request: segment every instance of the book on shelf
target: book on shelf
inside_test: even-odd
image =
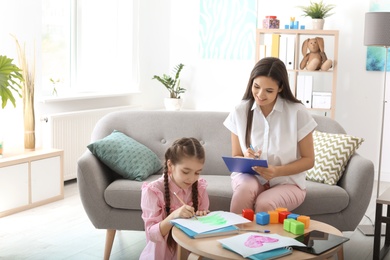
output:
[[[203,238],[217,236],[230,235],[237,234],[239,233],[239,229],[237,226],[233,225],[204,232],[199,233],[177,223],[173,223],[175,227],[176,227],[182,231],[187,235],[192,238],[196,239],[197,238]]]

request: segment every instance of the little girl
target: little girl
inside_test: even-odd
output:
[[[144,183],[142,187],[142,195],[141,200],[142,216],[145,226],[147,244],[140,256],[140,259],[176,259],[176,244],[172,237],[171,230],[173,226],[169,221],[176,218],[190,218],[196,215],[207,215],[209,206],[209,199],[206,190],[207,184],[205,180],[199,177],[205,161],[205,153],[203,147],[196,138],[182,138],[175,141],[165,154],[164,174],[157,180],[150,183]],[[186,204],[184,206],[176,196],[180,197]]]

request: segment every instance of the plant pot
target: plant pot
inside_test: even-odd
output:
[[[181,110],[182,104],[182,99],[178,98],[165,98],[164,101],[164,103],[166,110],[173,111],[177,111]]]
[[[312,19],[312,29],[315,30],[322,30],[324,25],[325,20],[323,19]]]

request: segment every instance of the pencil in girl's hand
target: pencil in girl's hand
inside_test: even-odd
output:
[[[173,192],[174,194],[177,198],[183,205],[188,205],[175,193],[177,192]],[[195,214],[194,217],[197,221],[198,219]]]

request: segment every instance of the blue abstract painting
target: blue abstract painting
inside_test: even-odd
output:
[[[382,47],[377,47],[369,46],[368,48],[367,46],[366,68],[367,71],[384,71],[385,59],[386,49]],[[370,12],[374,12],[385,11],[385,12],[390,11],[390,1],[388,0],[371,0],[370,2],[370,6],[369,10]],[[390,71],[390,64],[389,66],[390,58],[390,52],[389,50],[388,57],[388,63],[386,66],[386,71]]]
[[[206,59],[246,60],[253,60],[255,56],[255,51],[256,31],[257,19],[256,0],[200,0],[200,43],[199,50],[201,58]]]

